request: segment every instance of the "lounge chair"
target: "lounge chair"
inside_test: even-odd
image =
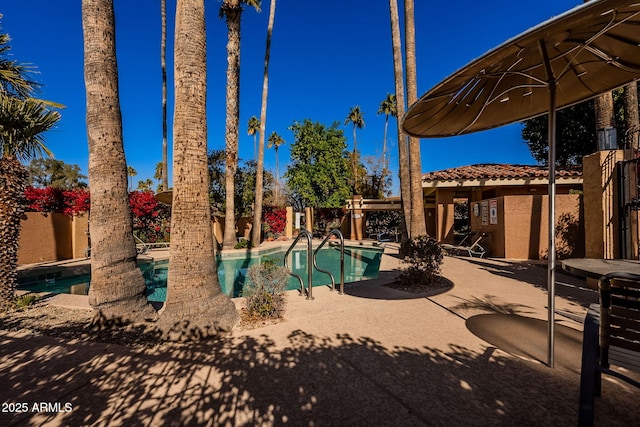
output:
[[[611,365],[623,367],[632,371],[640,372],[640,275],[622,272],[606,274],[599,281],[600,304],[591,304],[584,322],[582,358],[580,387],[579,426],[592,426],[594,413],[594,397],[601,394],[601,374],[605,374],[613,376],[633,386],[640,388],[640,382],[620,371],[611,369]],[[638,410],[632,408],[627,410]]]
[[[470,245],[458,244],[460,245],[444,244],[442,245],[443,249],[449,254],[453,254],[458,255],[462,252],[466,252],[470,257],[477,256],[481,258],[488,252],[480,243],[489,234],[485,233],[481,233],[479,237]],[[464,243],[464,238],[463,240],[461,243]]]

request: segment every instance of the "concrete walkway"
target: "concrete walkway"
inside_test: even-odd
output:
[[[344,296],[323,287],[314,289],[315,300],[309,301],[289,291],[286,319],[281,323],[247,331],[235,331],[229,336],[204,344],[171,344],[148,350],[133,350],[117,345],[75,341],[0,331],[0,397],[1,403],[27,403],[27,413],[0,412],[0,425],[124,425],[239,425],[436,426],[467,425],[576,425],[577,417],[582,321],[588,305],[598,297],[579,280],[558,274],[556,360],[554,369],[546,368],[546,269],[529,263],[446,257],[442,275],[453,283],[451,290],[435,295],[416,295],[382,286],[394,278],[400,265],[394,245],[388,245],[379,280],[349,284]],[[638,425],[640,421],[639,391],[605,377],[601,397],[596,404],[596,425]],[[40,401],[51,405],[34,407]]]

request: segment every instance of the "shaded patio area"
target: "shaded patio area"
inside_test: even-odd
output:
[[[382,286],[392,280],[399,265],[396,245],[388,244],[379,280],[349,284],[342,296],[323,287],[314,289],[315,301],[308,301],[289,291],[285,322],[247,331],[235,331],[232,335],[204,344],[169,344],[146,350],[135,350],[119,345],[68,340],[0,329],[0,380],[9,386],[0,390],[1,402],[71,402],[71,412],[0,413],[4,425],[445,425],[576,425],[577,419],[582,319],[589,303],[598,297],[579,280],[558,274],[556,311],[558,323],[556,368],[546,368],[546,266],[522,262],[446,257],[442,274],[454,284],[449,291],[434,295],[414,295]],[[603,378],[602,398],[596,400],[596,425],[636,425],[640,420],[637,391],[611,378]]]

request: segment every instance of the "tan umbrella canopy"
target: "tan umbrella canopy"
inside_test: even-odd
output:
[[[549,253],[548,257],[549,335],[548,364],[553,367],[554,340],[555,280],[555,110],[581,102],[640,78],[640,0],[592,0],[527,31],[483,55],[449,77],[422,96],[407,112],[402,122],[403,130],[411,136],[422,137],[442,137],[466,134],[497,127],[548,113],[549,119]]]

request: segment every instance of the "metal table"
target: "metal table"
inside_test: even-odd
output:
[[[606,274],[614,272],[623,272],[636,274],[640,275],[640,261],[623,259],[609,259],[577,258],[575,259],[568,259],[561,261],[563,270],[576,275],[589,278],[599,279]]]

